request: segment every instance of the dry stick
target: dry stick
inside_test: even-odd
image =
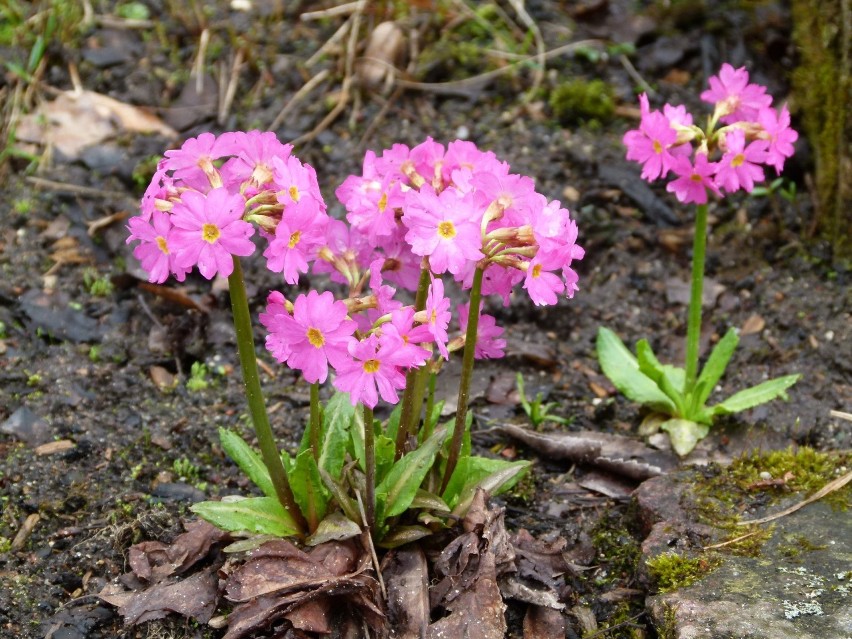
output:
[[[290,112],[317,86],[330,74],[329,69],[324,69],[314,76],[298,90],[281,110],[269,126],[268,130],[274,131],[279,127]]]
[[[381,573],[379,561],[372,540],[372,530],[369,528],[362,498],[360,492],[356,488],[355,493],[356,499],[364,527],[368,529],[368,534],[362,537],[366,537],[371,557],[383,597],[386,601],[387,597],[387,593]]]
[[[28,176],[25,180],[35,186],[60,192],[99,197],[121,198],[129,196],[126,192],[107,190],[51,180],[34,176]]]
[[[347,19],[337,30],[324,44],[305,61],[304,66],[308,68],[312,66],[318,61],[321,56],[343,39],[352,23],[351,19]]]
[[[626,55],[622,54],[618,58],[623,67],[634,82],[650,96],[655,96],[657,93],[642,77],[635,68],[632,63]]]
[[[715,549],[723,547],[737,543],[744,540],[757,534],[762,531],[754,531],[749,533],[748,533],[727,541],[707,546],[702,547],[702,550],[708,550]]]
[[[542,84],[544,77],[546,62],[545,51],[545,45],[540,30],[535,22],[525,9],[523,0],[509,0],[513,8],[527,28],[532,31],[536,46],[537,53],[536,54],[537,67],[534,75],[533,84],[526,93],[524,101],[528,101]]]
[[[831,493],[842,488],[852,480],[852,470],[844,475],[830,482],[810,497],[799,503],[773,515],[755,520],[741,521],[736,524],[740,526],[760,524],[769,522],[784,517],[797,511],[807,505],[814,502]]]
[[[194,62],[192,71],[195,75],[196,91],[198,94],[202,93],[204,86],[204,76],[203,67],[210,36],[209,29],[204,28],[200,36],[198,53]]]
[[[447,92],[451,93],[464,90],[505,74],[511,72],[517,65],[536,60],[538,56],[527,56],[507,66],[470,77],[463,80],[429,83],[398,79],[394,80],[396,84],[404,88],[438,93]],[[545,61],[563,54],[570,53],[582,48],[602,44],[602,40],[594,39],[587,39],[561,46],[545,52],[543,57]],[[386,61],[380,60],[379,62],[390,66]]]
[[[385,101],[382,107],[367,128],[359,141],[358,146],[359,149],[363,149],[369,139],[383,120],[392,105],[401,95],[403,91],[402,87],[397,87],[389,97]]]
[[[307,12],[300,14],[300,20],[307,21],[339,16],[353,13],[357,11],[363,11],[363,7],[359,6],[363,3],[359,0],[329,8],[329,9]]]
[[[830,416],[852,422],[852,413],[845,412],[836,410],[830,410],[829,412]]]
[[[236,52],[232,66],[228,84],[225,92],[224,99],[220,102],[220,106],[217,121],[220,126],[224,125],[234,100],[238,84],[240,71],[241,71],[244,53],[243,49],[239,48]]]

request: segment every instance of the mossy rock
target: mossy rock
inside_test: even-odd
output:
[[[603,81],[599,79],[589,81],[582,79],[575,79],[557,85],[550,94],[549,103],[555,119],[564,124],[588,123],[598,125],[605,123],[613,117],[615,107],[611,87]]]

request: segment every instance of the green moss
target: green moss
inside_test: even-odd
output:
[[[613,514],[603,517],[590,533],[590,537],[596,551],[599,562],[604,566],[605,570],[595,573],[596,584],[600,586],[609,585],[631,578],[635,573],[641,554],[640,543],[628,527],[629,522],[619,515]]]
[[[564,124],[569,124],[581,122],[592,123],[599,125],[610,120],[614,113],[614,104],[611,87],[599,79],[588,81],[581,79],[575,79],[558,85],[552,91],[548,102],[555,118]]]
[[[657,588],[660,593],[668,592],[689,586],[708,574],[722,563],[718,556],[710,555],[703,557],[691,558],[673,553],[665,553],[648,560],[646,563],[649,573],[652,577]]]
[[[662,624],[656,628],[658,639],[677,639],[678,635],[677,628],[677,607],[668,603],[664,603],[663,616]]]
[[[809,539],[803,535],[789,534],[784,536],[784,543],[778,546],[778,550],[783,556],[789,559],[794,559],[799,558],[802,554],[824,549],[828,546],[821,544],[815,544]]]

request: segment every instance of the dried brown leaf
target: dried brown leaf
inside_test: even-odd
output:
[[[217,590],[218,580],[211,568],[176,582],[156,584],[143,591],[127,593],[114,593],[106,590],[99,595],[101,599],[118,607],[118,611],[124,618],[124,624],[128,626],[165,617],[170,613],[176,613],[186,617],[191,617],[202,623],[206,623],[212,617],[218,602],[218,594]]]
[[[406,547],[391,551],[384,558],[382,564],[382,575],[386,585],[389,620],[398,639],[418,639],[425,634],[430,619],[428,569],[425,556],[421,548],[416,544],[411,544]]]
[[[528,609],[523,622],[523,635],[524,639],[561,639],[565,637],[565,619],[560,611],[541,606],[531,605]]]
[[[152,583],[157,583],[172,575],[183,573],[208,555],[214,544],[228,540],[231,536],[201,519],[184,525],[186,531],[180,535],[169,545],[156,541],[145,541],[130,547],[128,561],[133,572],[139,579]]]
[[[759,314],[751,314],[745,321],[740,331],[741,336],[759,333],[765,328],[766,322]]]

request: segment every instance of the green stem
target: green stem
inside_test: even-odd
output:
[[[415,410],[422,406],[423,390],[423,382],[418,379],[425,375],[425,367],[409,370],[406,375],[406,384],[402,400],[402,411],[398,427],[395,445],[395,459],[399,459],[405,451],[405,445],[409,435],[413,430],[413,425]],[[429,286],[431,282],[430,271],[425,266],[421,271],[415,302],[415,311],[424,310],[428,294]],[[419,418],[420,411],[416,410]],[[419,403],[416,399],[419,394]],[[416,391],[420,387],[420,392]]]
[[[374,439],[375,435],[373,410],[364,404],[364,436],[366,483],[366,497],[365,510],[367,525],[372,533],[375,529],[375,446]]]
[[[447,486],[458,461],[465,430],[470,388],[474,363],[474,358],[480,312],[481,289],[483,276],[483,267],[477,266],[474,275],[470,296],[469,316],[466,333],[461,375],[458,397],[455,424],[446,467],[439,494],[443,493]]]
[[[693,245],[691,289],[688,316],[685,371],[686,370],[684,394],[689,394],[693,392],[698,372],[698,361],[701,326],[704,269],[706,249],[707,219],[707,204],[699,204],[697,206]]]
[[[291,515],[299,527],[300,534],[304,531],[306,524],[296,503],[288,482],[286,474],[274,437],[266,410],[260,384],[251,320],[241,264],[238,257],[233,256],[234,269],[229,278],[229,289],[239,354],[247,401],[264,462],[276,491],[280,503]]]
[[[428,391],[425,415],[425,422],[422,434],[422,436],[418,439],[421,444],[431,436],[434,428],[434,424],[431,419],[434,408],[435,400],[436,376],[435,372],[430,372],[428,382]]]
[[[319,393],[319,382],[311,383],[310,390],[310,444],[313,450],[313,456],[318,462],[320,454],[320,437],[321,423]]]

